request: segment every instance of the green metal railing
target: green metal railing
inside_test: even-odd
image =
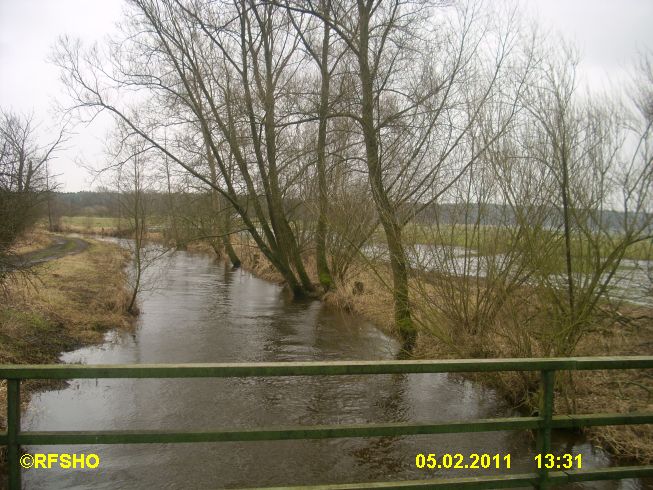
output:
[[[0,365],[0,379],[7,379],[7,432],[0,432],[0,445],[6,445],[9,474],[9,489],[21,489],[20,445],[128,444],[139,443],[178,443],[275,440],[394,436],[515,430],[537,430],[537,454],[551,453],[551,429],[614,425],[653,424],[653,412],[639,412],[620,414],[553,415],[555,371],[622,369],[653,369],[653,356],[636,357],[622,357],[450,360],[320,362],[247,363],[130,365]],[[540,411],[537,417],[512,417],[438,423],[394,423],[327,426],[304,426],[234,430],[184,432],[172,431],[66,431],[48,432],[20,431],[20,381],[31,379],[132,378],[191,378],[352,375],[423,373],[497,372],[502,371],[541,371]],[[322,485],[308,488],[330,490],[361,489],[486,488],[510,488],[525,486],[545,489],[554,484],[653,476],[653,465],[603,468],[599,469],[555,471],[544,469],[531,473],[408,481]],[[286,489],[308,487],[282,487]]]

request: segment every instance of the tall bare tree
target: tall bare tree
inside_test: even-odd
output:
[[[531,62],[515,63],[517,35],[513,17],[504,26],[492,26],[478,3],[470,2],[454,7],[444,2],[426,1],[333,1],[326,3],[274,1],[296,12],[316,16],[346,45],[356,79],[347,79],[351,84],[351,96],[330,111],[330,117],[347,117],[356,121],[360,132],[368,180],[379,220],[384,230],[392,269],[395,322],[407,345],[414,343],[416,332],[411,316],[409,297],[409,266],[402,238],[403,227],[417,213],[439,198],[481,155],[484,148],[469,152],[469,139],[483,110],[492,104],[503,124],[497,124],[498,132],[503,130],[516,110],[519,95]],[[506,84],[509,64],[511,64],[511,84]]]
[[[101,61],[99,52],[95,50],[82,54],[79,45],[63,40],[55,58],[64,71],[64,78],[77,107],[93,111],[107,110],[126,123],[132,131],[193,176],[222,195],[234,209],[259,248],[286,280],[291,290],[298,296],[312,291],[313,287],[303,264],[300,248],[285,209],[284,198],[298,177],[284,174],[281,169],[305,170],[297,167],[290,134],[296,122],[283,104],[295,71],[297,37],[288,26],[288,18],[283,10],[250,2],[231,2],[215,3],[137,0],[132,2],[133,16],[126,32],[127,40],[115,44],[107,60]],[[138,90],[143,99],[138,113],[124,104],[116,95],[125,89]],[[211,179],[208,162],[187,144],[193,140],[197,149],[207,148],[215,162],[219,184]],[[167,149],[162,143],[162,131],[167,126],[170,139]],[[233,158],[236,172],[231,172],[228,163]]]

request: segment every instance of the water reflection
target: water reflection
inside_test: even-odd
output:
[[[460,378],[439,374],[406,375],[166,380],[74,380],[64,389],[36,394],[24,418],[25,430],[87,430],[144,429],[215,430],[224,428],[415,421],[420,422],[454,420],[511,415],[511,411],[490,391]],[[399,351],[399,344],[359,318],[334,311],[315,301],[289,302],[279,287],[257,279],[242,270],[229,270],[205,256],[176,252],[158,271],[158,288],[141,297],[141,315],[135,334],[112,332],[103,345],[81,349],[64,355],[64,362],[103,363],[153,363],[392,359]],[[209,488],[430,478],[438,474],[456,476],[484,474],[478,470],[427,471],[415,469],[416,453],[469,453],[512,454],[512,472],[532,471],[532,442],[522,431],[475,434],[246,443],[109,446],[78,446],[75,451],[100,454],[101,462],[99,470],[31,470],[24,473],[26,488]],[[558,438],[557,451],[582,451],[586,467],[610,464],[601,453],[593,453],[588,445]],[[640,484],[612,482],[584,488],[641,488]],[[31,447],[29,452],[70,452],[70,447]]]

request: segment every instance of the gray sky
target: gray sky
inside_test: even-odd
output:
[[[609,88],[606,84],[609,80],[618,85],[628,77],[628,70],[640,52],[653,49],[653,0],[517,0],[519,5],[549,31],[553,35],[559,35],[570,41],[578,48],[581,55],[580,76],[592,89]]]
[[[57,68],[46,61],[59,35],[66,34],[90,43],[100,40],[113,31],[114,24],[121,18],[123,0],[0,0],[0,107],[26,113],[33,112],[36,119],[42,122],[43,133],[48,131],[59,119],[53,110],[53,100],[63,96]],[[90,178],[86,171],[76,165],[75,161],[80,158],[89,163],[101,163],[103,159],[104,137],[108,128],[107,124],[100,124],[88,127],[76,127],[74,136],[67,142],[66,148],[51,165],[52,172],[59,175],[58,180],[62,185],[62,191],[90,190]],[[49,141],[47,136],[42,143]]]
[[[0,107],[33,113],[45,128],[55,123],[56,118],[52,111],[52,100],[62,95],[56,68],[46,61],[52,46],[59,35],[66,34],[91,43],[111,33],[114,25],[121,15],[123,0],[0,0]],[[626,78],[629,67],[636,58],[638,51],[653,50],[653,0],[516,0],[528,16],[534,17],[553,34],[559,34],[573,42],[584,57],[579,69],[580,80],[592,89],[609,88],[609,82],[618,87]],[[86,164],[99,165],[103,160],[104,137],[108,127],[102,123],[76,129],[77,135],[68,142],[68,147],[51,166],[66,191],[86,190],[90,188],[90,176],[73,162],[81,158]]]

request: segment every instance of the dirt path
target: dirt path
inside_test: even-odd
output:
[[[19,256],[18,261],[23,266],[31,266],[69,255],[77,254],[83,251],[89,246],[88,242],[82,239],[74,237],[55,236],[52,244],[45,248],[33,251]]]

